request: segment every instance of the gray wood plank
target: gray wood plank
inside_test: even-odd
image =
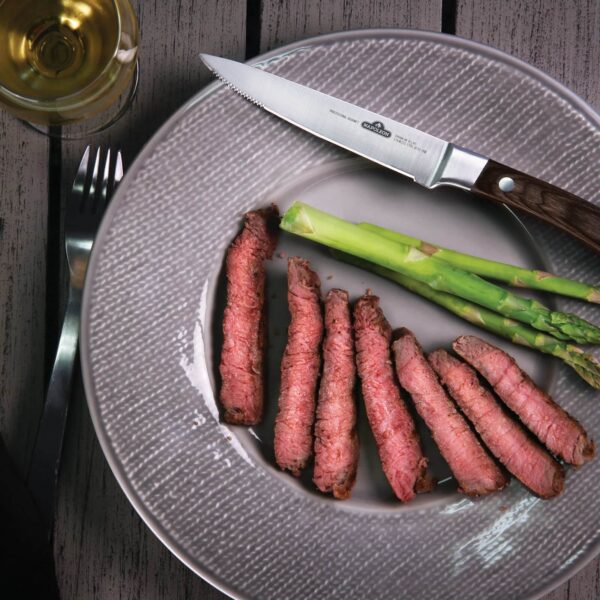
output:
[[[377,2],[371,2],[367,0],[351,0],[344,2],[333,0],[264,0],[262,4],[261,23],[261,51],[266,51],[284,44],[315,35],[341,30],[364,28],[385,27],[415,28],[436,31],[441,30],[441,0],[384,0]]]
[[[80,381],[73,394],[60,481],[55,532],[55,557],[59,584],[63,598],[92,599],[137,598],[152,599],[222,598],[221,594],[186,568],[155,537],[136,514],[120,489],[105,460],[94,433]],[[196,56],[202,51],[240,59],[244,57],[246,0],[223,2],[216,0],[182,0],[178,2],[146,2],[138,0],[135,4],[142,36],[140,49],[141,75],[139,90],[133,105],[120,122],[107,131],[92,137],[92,144],[118,145],[122,148],[126,166],[167,117],[207,82],[208,74]],[[69,189],[86,142],[63,142],[63,196]]]
[[[31,130],[0,108],[0,432],[18,471],[24,477],[27,469],[43,401],[44,367],[45,297],[48,177],[48,139]]]
[[[500,2],[480,2],[476,0],[458,0],[456,31],[458,35],[491,45],[534,65],[565,84],[598,110],[600,106],[600,74],[597,67],[600,62],[600,3],[595,0],[569,0],[565,2],[547,2],[543,0],[507,0]]]
[[[481,2],[477,0],[457,0],[456,35],[483,42],[514,55],[539,68],[565,84],[582,97],[596,109],[600,109],[600,73],[597,66],[600,62],[600,4],[595,0],[570,0],[566,2],[547,2],[543,0],[504,0],[500,2]],[[596,559],[569,581],[545,596],[543,600],[594,600],[600,597],[600,559]]]

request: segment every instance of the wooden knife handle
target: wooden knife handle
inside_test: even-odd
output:
[[[562,230],[578,239],[594,251],[600,254],[600,208],[591,203],[548,183],[494,161],[489,160],[472,188],[472,191],[489,199],[507,205],[512,208],[526,212]]]

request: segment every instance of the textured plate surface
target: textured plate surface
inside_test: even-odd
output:
[[[223,251],[237,230],[242,212],[271,200],[290,201],[292,193],[353,217],[388,223],[385,206],[392,189],[411,198],[404,206],[408,216],[392,224],[414,233],[488,255],[530,264],[537,258],[531,242],[510,215],[440,189],[432,196],[417,203],[423,193],[398,177],[367,169],[345,170],[347,154],[275,119],[219,85],[212,85],[180,111],[159,132],[133,165],[114,199],[95,246],[86,290],[82,336],[82,359],[86,389],[96,430],[115,475],[139,513],[165,544],[191,568],[231,595],[250,598],[374,598],[378,597],[441,598],[530,598],[557,584],[594,555],[599,545],[598,500],[595,490],[599,461],[569,474],[566,493],[554,502],[539,501],[514,483],[504,493],[476,502],[445,492],[408,509],[361,490],[354,506],[328,501],[278,475],[265,461],[258,444],[218,423],[213,394],[211,319]],[[430,33],[386,30],[348,33],[322,37],[289,48],[289,53],[267,64],[268,69],[505,162],[599,203],[600,120],[584,103],[554,81],[518,61],[474,43]],[[599,397],[562,366],[524,351],[519,356],[564,407],[580,419],[594,438],[600,438]],[[560,274],[595,281],[600,280],[599,260],[567,237],[529,220],[525,221],[550,266]],[[469,328],[378,281],[374,285],[393,313],[392,295],[407,306],[406,316],[394,312],[393,319],[414,328],[428,350]],[[328,283],[323,269],[324,289],[345,282],[356,295],[367,280],[350,273]],[[562,300],[559,306],[598,321],[598,308]],[[357,194],[367,186],[373,189],[373,205],[359,215]],[[329,181],[322,170],[334,169]],[[315,253],[304,244],[301,254]]]

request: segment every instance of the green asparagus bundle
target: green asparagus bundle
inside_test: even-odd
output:
[[[575,315],[549,310],[537,301],[519,296],[468,272],[431,257],[416,248],[396,242],[300,202],[295,202],[285,213],[280,225],[284,230],[369,261],[422,282],[437,290],[456,295],[490,309],[510,318],[529,324],[534,328],[549,333],[558,339],[573,340],[583,343],[600,343],[600,329]]]
[[[411,291],[445,308],[459,317],[484,329],[506,338],[513,342],[559,358],[572,368],[588,383],[596,389],[600,389],[600,363],[592,355],[584,353],[579,347],[557,340],[553,337],[534,330],[518,322],[453,295],[435,290],[426,284],[391,270],[341,252],[333,251],[332,253],[336,258],[365,269],[396,282]]]
[[[435,245],[370,223],[359,223],[360,227],[378,234],[389,239],[418,249],[428,255],[444,261],[454,266],[478,275],[504,282],[512,286],[527,288],[550,292],[583,300],[593,303],[600,303],[600,287],[564,278],[539,270],[531,270],[462,253]]]

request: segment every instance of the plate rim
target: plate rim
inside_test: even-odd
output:
[[[396,28],[364,28],[338,31],[310,37],[270,50],[244,62],[251,65],[278,58],[310,46],[362,38],[395,38],[428,41],[469,51],[508,65],[540,81],[560,97],[567,101],[595,127],[600,131],[600,113],[567,86],[538,68],[523,60],[487,44],[452,34],[414,29]],[[171,553],[195,574],[229,597],[242,600],[248,598],[242,591],[233,589],[230,585],[201,565],[179,544],[148,509],[132,487],[115,451],[102,421],[98,404],[95,399],[94,386],[91,370],[89,329],[92,299],[90,286],[85,284],[81,312],[80,339],[80,361],[86,401],[96,436],[111,471],[128,501],[148,528]],[[127,191],[150,155],[191,108],[224,85],[221,81],[214,81],[205,85],[172,114],[144,145],[126,172],[106,211],[95,239],[86,274],[86,283],[94,278],[102,247],[119,206],[124,200]],[[521,600],[538,600],[569,580],[600,554],[600,540],[584,555],[572,563],[562,575],[528,596],[522,596]],[[197,67],[201,67],[200,58]]]

